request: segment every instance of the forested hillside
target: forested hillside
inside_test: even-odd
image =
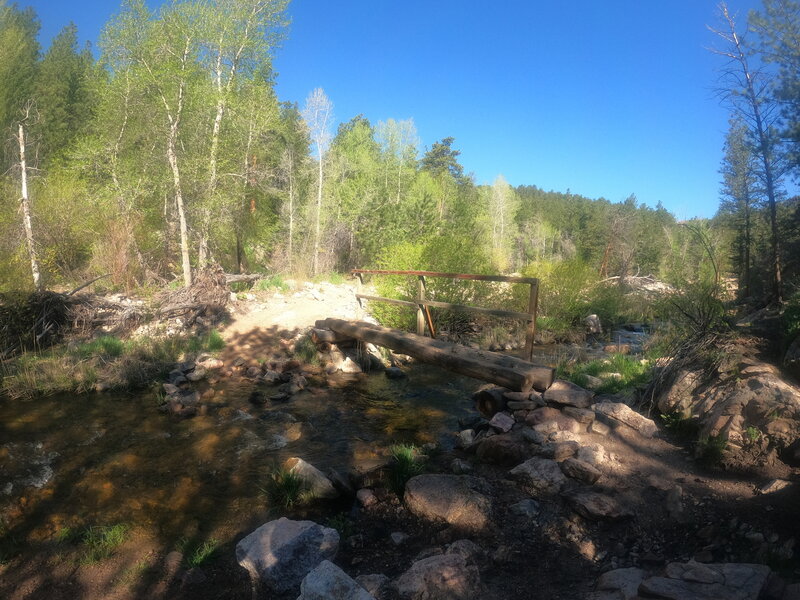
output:
[[[558,268],[589,273],[596,279],[648,274],[678,284],[734,272],[739,278],[741,295],[772,299],[785,298],[798,271],[800,208],[784,191],[797,170],[796,29],[800,27],[798,2],[766,0],[763,13],[751,15],[750,39],[741,43],[733,19],[720,24],[723,60],[729,60],[719,84],[731,102],[732,119],[721,172],[721,205],[717,218],[680,223],[660,204],[654,208],[638,203],[635,195],[617,202],[524,186],[512,188],[500,174],[491,186],[477,184],[462,166],[455,131],[441,132],[441,140],[422,149],[413,119],[372,122],[358,114],[336,126],[334,100],[317,88],[305,100],[276,97],[272,61],[288,31],[287,0],[226,0],[166,3],[154,13],[143,0],[127,0],[104,29],[96,53],[79,45],[76,27],[68,23],[46,50],[39,45],[37,14],[17,4],[0,4],[0,49],[3,86],[0,92],[0,126],[4,132],[0,213],[0,291],[65,286],[110,272],[104,285],[123,290],[175,280],[190,284],[193,270],[215,261],[227,270],[310,275],[373,266],[546,274]]]

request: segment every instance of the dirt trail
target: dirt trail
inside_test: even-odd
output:
[[[266,298],[261,299],[252,294],[245,294],[245,300],[238,303],[232,312],[233,320],[223,331],[223,337],[228,341],[234,341],[255,331],[277,329],[292,331],[297,329],[301,330],[313,326],[316,320],[332,317],[348,319],[356,318],[358,305],[355,296],[355,287],[347,284],[336,285],[325,282],[319,284],[305,283],[298,291],[278,292]]]

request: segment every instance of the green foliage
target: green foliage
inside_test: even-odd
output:
[[[389,466],[389,487],[400,497],[405,489],[406,482],[411,478],[423,472],[423,468],[420,458],[419,450],[414,445],[404,444],[398,444],[390,447],[391,462]]]
[[[752,426],[748,426],[745,430],[745,437],[752,443],[757,441],[761,438],[762,434],[760,430],[756,427]]]
[[[313,365],[319,365],[320,361],[316,345],[313,341],[310,336],[305,336],[296,341],[294,353],[297,358],[306,364]]]
[[[212,329],[206,334],[190,338],[188,342],[187,350],[190,352],[196,353],[205,351],[210,352],[215,352],[221,350],[225,347],[225,342],[221,335],[216,329]]]
[[[275,274],[262,278],[256,282],[252,289],[256,291],[269,291],[276,290],[282,292],[289,291],[290,288],[281,275]]]
[[[268,475],[265,487],[262,490],[267,496],[271,506],[289,509],[310,499],[308,483],[299,475],[283,467],[274,467]]]
[[[613,394],[618,393],[647,384],[650,380],[651,374],[651,368],[648,361],[644,361],[634,356],[619,354],[613,354],[607,359],[599,359],[587,362],[578,362],[566,360],[558,361],[556,377],[567,379],[580,386],[585,386],[587,381],[586,375],[600,378],[604,381],[595,391],[601,394]]]
[[[185,565],[189,568],[199,567],[206,563],[216,554],[219,549],[220,543],[218,539],[212,538],[190,549],[188,542],[182,543],[183,549]]]
[[[660,415],[664,427],[676,434],[680,437],[689,440],[695,439],[700,429],[699,423],[694,419],[688,417],[679,411]]]
[[[466,253],[463,249],[472,243],[455,235],[451,237],[435,238],[425,243],[404,242],[384,249],[378,260],[378,268],[390,270],[425,270],[452,273],[467,273],[478,274],[491,272],[489,257],[473,245],[473,251]],[[490,286],[476,282],[438,278],[427,278],[425,294],[427,298],[450,303],[485,305],[486,299],[495,294]],[[418,281],[416,277],[399,275],[377,276],[375,283],[379,296],[408,300],[412,300],[417,297]],[[370,309],[375,317],[386,326],[409,329],[417,322],[414,309],[376,302],[370,305]],[[458,321],[460,315],[436,313],[437,323]]]
[[[82,358],[98,357],[107,358],[115,358],[121,356],[125,348],[124,342],[113,336],[102,336],[90,342],[82,344],[72,351]]]
[[[782,319],[782,324],[786,340],[790,342],[792,340],[800,334],[800,292],[797,292],[791,296],[783,308]]]
[[[224,347],[224,342],[218,332],[212,330],[208,335],[196,337],[174,336],[161,339],[153,338],[141,338],[124,342],[112,337],[101,338],[72,350],[60,347],[38,353],[28,352],[0,364],[0,372],[3,376],[0,386],[0,390],[10,398],[18,399],[31,398],[65,392],[81,393],[91,391],[100,380],[111,389],[136,389],[148,386],[155,380],[163,378],[182,355],[188,352],[215,351]]]
[[[84,548],[83,556],[81,558],[81,564],[94,564],[112,556],[115,550],[127,540],[131,528],[125,524],[116,524],[109,526],[94,526],[87,529],[82,536],[81,543]]]
[[[340,536],[340,539],[345,539],[351,536],[355,533],[355,525],[352,520],[348,517],[346,513],[340,513],[329,518],[326,522],[327,526],[337,530]]]
[[[727,441],[722,434],[715,436],[710,436],[702,438],[698,441],[697,451],[697,455],[700,461],[708,466],[714,467],[719,465],[724,457],[724,453],[727,447]]]

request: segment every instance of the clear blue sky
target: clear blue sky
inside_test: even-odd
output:
[[[634,192],[639,200],[653,207],[659,201],[679,218],[713,215],[718,205],[719,167],[728,115],[713,93],[720,60],[705,49],[716,41],[705,25],[716,23],[716,0],[672,0],[658,3],[635,0],[548,2],[541,0],[507,0],[493,4],[471,0],[294,0],[288,8],[293,21],[287,39],[275,58],[279,99],[301,103],[313,88],[322,87],[333,102],[337,119],[343,122],[361,113],[372,121],[414,118],[424,149],[442,137],[453,136],[466,172],[473,172],[478,183],[490,183],[500,173],[513,185],[530,184],[543,188],[621,201]],[[19,4],[34,6],[41,20],[43,46],[70,19],[78,25],[80,37],[95,42],[103,23],[119,8],[116,1],[84,0],[72,6],[62,0],[19,0]],[[748,9],[760,7],[759,0],[728,0],[743,24]]]

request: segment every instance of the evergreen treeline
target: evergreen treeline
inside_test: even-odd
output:
[[[169,2],[153,13],[143,0],[127,0],[101,33],[98,58],[79,44],[75,25],[67,25],[44,52],[37,43],[39,23],[33,10],[0,2],[0,124],[5,138],[0,214],[0,290],[32,288],[31,262],[39,263],[40,285],[64,285],[109,272],[114,287],[123,289],[180,278],[190,284],[193,271],[213,260],[229,271],[288,272],[309,275],[369,266],[535,274],[592,275],[593,280],[649,274],[679,284],[709,273],[717,266],[709,257],[724,252],[724,226],[733,228],[734,265],[743,273],[742,259],[749,265],[747,282],[761,276],[770,240],[752,133],[745,122],[738,142],[730,136],[724,174],[726,200],[716,221],[679,224],[660,204],[654,209],[638,203],[634,195],[618,203],[524,186],[514,189],[501,176],[490,186],[478,186],[463,169],[454,137],[444,137],[422,153],[412,119],[372,123],[358,115],[333,130],[333,104],[322,90],[314,90],[302,105],[278,99],[274,89],[272,58],[287,30],[287,0],[218,0]],[[787,276],[797,272],[796,208],[778,195],[783,264]],[[774,89],[790,98],[789,68],[782,66]],[[21,204],[22,142],[25,149],[28,193]],[[783,131],[792,131],[792,103],[786,100]],[[741,168],[748,169],[747,198],[739,196]],[[22,225],[24,211],[30,211],[30,232]],[[797,13],[796,2],[765,2],[790,6]]]

